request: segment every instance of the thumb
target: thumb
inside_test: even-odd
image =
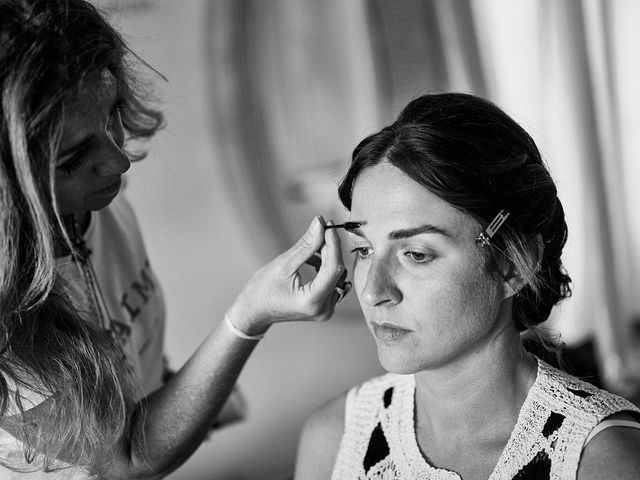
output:
[[[313,219],[307,230],[299,240],[288,250],[283,254],[286,270],[291,273],[296,271],[318,250],[319,250],[324,242],[324,237],[322,225],[325,223],[322,217],[318,216]]]

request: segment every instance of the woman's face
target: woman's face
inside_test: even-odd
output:
[[[106,207],[115,197],[119,191],[121,183],[121,175],[129,169],[130,161],[123,151],[125,136],[120,114],[121,101],[118,95],[116,80],[111,73],[105,71],[95,88],[85,92],[67,105],[61,148],[61,153],[56,160],[56,192],[60,214],[82,213],[91,210],[95,211]]]
[[[349,235],[355,255],[354,286],[368,325],[376,340],[380,362],[387,371],[398,373],[412,373],[442,366],[475,354],[512,320],[501,308],[502,300],[507,296],[504,282],[494,280],[485,270],[483,255],[473,240],[483,228],[472,217],[454,208],[386,161],[361,172],[354,185],[350,220],[363,223],[359,229]]]

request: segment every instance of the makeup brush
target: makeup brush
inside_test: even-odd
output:
[[[353,230],[360,227],[362,223],[356,222],[348,222],[341,224],[329,225],[325,226],[325,229],[342,228],[346,230]]]

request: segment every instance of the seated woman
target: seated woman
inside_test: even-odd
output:
[[[628,401],[557,370],[525,350],[520,342],[524,334],[543,335],[536,326],[547,319],[553,306],[570,294],[570,281],[560,259],[568,232],[554,183],[532,138],[514,121],[492,103],[467,94],[439,94],[423,96],[409,103],[393,124],[363,140],[354,150],[352,164],[339,190],[341,200],[359,226],[348,231],[355,255],[354,286],[368,326],[376,341],[380,363],[390,374],[368,381],[322,407],[306,423],[300,441],[296,471],[297,479],[580,479],[638,478],[640,467],[640,410]]]

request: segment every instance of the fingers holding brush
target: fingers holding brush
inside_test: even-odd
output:
[[[330,298],[333,309],[349,292],[352,286],[351,282],[346,280],[348,271],[345,269],[335,283],[332,294]],[[354,222],[348,222],[340,224],[333,224],[330,220],[325,226],[325,237],[338,236],[334,233],[328,234],[328,230],[336,230],[343,227],[346,230],[352,230],[360,227],[360,223]],[[311,263],[313,264],[319,260],[323,263],[325,261],[324,256],[326,243],[312,258]]]
[[[337,226],[327,225],[321,217],[316,217],[302,236],[292,247],[258,270],[247,283],[227,312],[234,320],[236,327],[250,334],[262,334],[274,323],[287,321],[308,320],[324,321],[330,318],[334,311],[336,304],[344,298],[352,286],[345,280],[347,275],[342,257],[339,235],[336,231]],[[302,277],[300,269],[305,263],[311,265],[316,271],[315,277],[307,280]]]
[[[325,232],[329,230],[336,229],[354,230],[360,227],[362,223],[356,222],[347,222],[340,224],[334,224],[330,221],[324,226]],[[322,252],[326,244],[323,244],[321,248],[316,251],[312,256],[304,262],[311,266],[318,272],[322,264]]]
[[[345,281],[349,272],[345,269],[337,280],[330,299],[333,307],[339,303],[348,293],[351,289],[352,285],[350,281]],[[318,250],[308,259],[304,262],[312,267],[313,267],[317,274],[322,266],[322,255]]]

